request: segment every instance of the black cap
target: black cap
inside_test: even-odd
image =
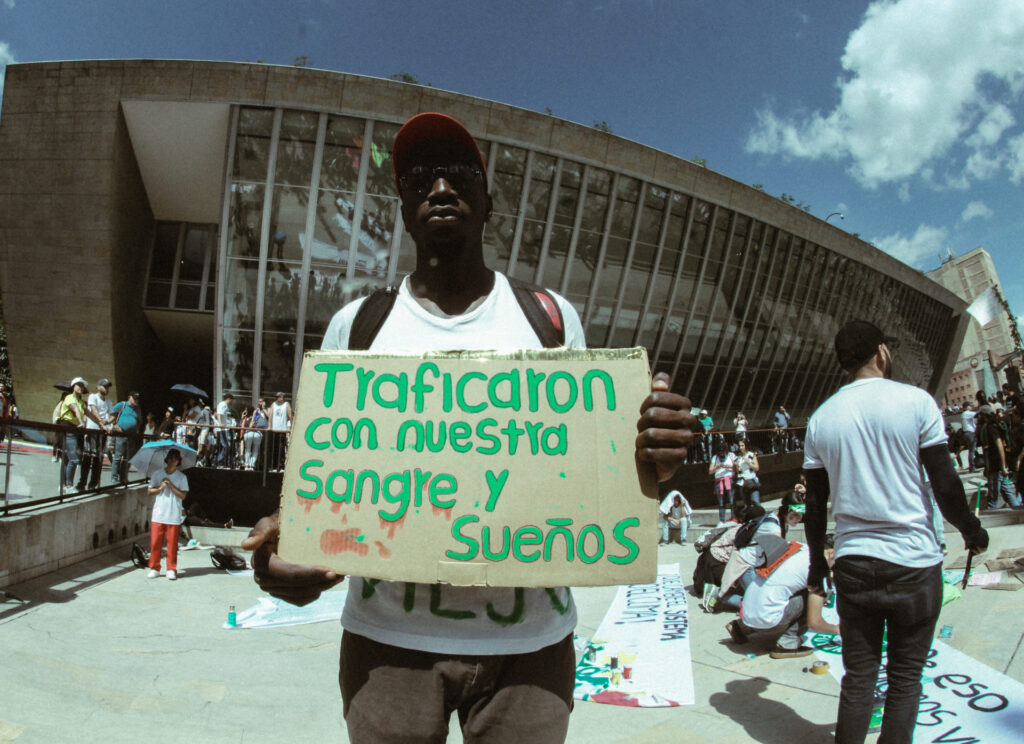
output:
[[[102,378],[97,382],[97,386],[105,386],[109,387],[110,385],[110,380],[107,378]]]
[[[862,320],[853,320],[846,323],[835,336],[834,346],[838,362],[844,370],[853,370],[858,368],[868,361],[877,351],[881,344],[893,344],[895,339],[886,336],[881,329],[869,322]]]

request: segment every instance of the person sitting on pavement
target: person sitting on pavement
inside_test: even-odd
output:
[[[674,542],[681,544],[686,543],[686,534],[693,511],[685,497],[677,490],[672,490],[666,495],[659,508],[659,518],[660,536],[659,545],[669,544],[672,531],[679,530],[679,536]]]
[[[816,594],[808,595],[808,583],[810,553],[806,545],[773,537],[764,541],[770,563],[757,571],[754,579],[744,592],[740,618],[729,622],[726,628],[735,644],[743,644],[752,639],[774,643],[769,655],[774,659],[780,659],[807,656],[813,653],[813,649],[802,644],[802,638],[808,629],[821,633],[840,634],[840,627],[827,622],[822,615],[824,598]],[[834,559],[834,551],[826,550],[826,558],[831,564]]]

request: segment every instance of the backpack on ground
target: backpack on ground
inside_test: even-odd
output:
[[[565,330],[561,312],[555,299],[546,289],[512,277],[506,277],[525,316],[541,342],[544,348],[559,348],[565,345]],[[349,336],[349,350],[368,350],[387,318],[397,298],[398,288],[390,285],[376,290],[366,298],[359,308],[353,321]]]
[[[144,569],[148,567],[149,555],[138,543],[133,543],[131,547],[130,556],[133,565],[137,568]]]
[[[229,547],[221,546],[217,546],[211,552],[211,560],[214,566],[219,569],[227,571],[232,570],[237,571],[246,570],[248,566],[244,558],[239,554]]]

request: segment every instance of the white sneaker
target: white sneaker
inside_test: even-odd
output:
[[[176,580],[177,576],[176,571],[172,570],[168,570],[166,575],[167,579],[172,580]]]
[[[156,569],[150,569],[147,574],[147,578],[150,579],[158,578],[159,576],[159,571]]]

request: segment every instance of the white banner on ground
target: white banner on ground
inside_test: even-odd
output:
[[[659,565],[657,580],[654,584],[621,586],[576,670],[575,699],[634,707],[667,707],[694,704],[695,698],[690,649],[686,591],[677,564]]]
[[[917,744],[936,742],[956,742],[960,744],[1007,744],[1020,742],[1024,724],[1024,685],[936,639],[933,643],[923,673],[923,689],[913,741]],[[815,648],[818,659],[829,662],[830,673],[840,682],[844,673],[841,656],[841,642],[838,636],[810,633],[806,641]],[[886,682],[884,667],[879,672],[878,689],[885,689]]]
[[[260,597],[256,605],[237,614],[235,626],[230,626],[226,622],[222,625],[223,629],[280,627],[340,620],[347,595],[347,589],[325,592],[316,601],[301,607],[270,597]]]

